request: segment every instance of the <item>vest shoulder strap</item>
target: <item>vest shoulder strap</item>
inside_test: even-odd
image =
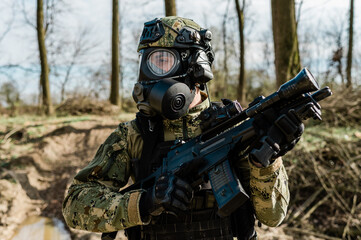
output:
[[[164,138],[162,118],[160,116],[152,117],[145,117],[142,113],[138,112],[136,115],[136,124],[141,136],[143,140],[143,147],[141,157],[138,161],[133,161],[136,169],[135,180],[137,181],[146,177],[151,173],[151,163],[153,154],[158,143],[163,141]]]

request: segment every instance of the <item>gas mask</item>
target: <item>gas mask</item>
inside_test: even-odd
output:
[[[137,109],[145,115],[150,117],[159,114],[168,119],[172,120],[177,119],[187,114],[189,106],[195,95],[195,85],[204,84],[213,78],[213,75],[208,57],[205,51],[201,49],[197,49],[192,52],[188,49],[179,51],[177,49],[155,48],[148,48],[141,51],[140,67],[139,76],[139,81],[135,85],[133,91],[133,98],[137,104]]]
[[[194,98],[197,86],[203,89],[205,84],[213,78],[213,74],[211,69],[211,65],[214,59],[214,55],[210,43],[212,36],[211,32],[205,29],[196,29],[191,21],[186,19],[170,17],[168,18],[158,19],[145,23],[138,50],[140,55],[139,78],[133,89],[133,98],[137,104],[138,110],[146,116],[152,117],[158,114],[170,120],[177,119],[187,114],[189,106]],[[185,21],[186,23],[179,31],[175,29],[176,23],[168,25],[169,21]]]

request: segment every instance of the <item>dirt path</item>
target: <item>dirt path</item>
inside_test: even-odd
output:
[[[1,167],[0,172],[0,239],[10,239],[18,225],[29,217],[34,215],[52,218],[54,217],[63,220],[61,210],[61,206],[66,189],[75,173],[88,163],[92,158],[99,146],[116,127],[118,123],[109,119],[108,121],[91,119],[93,120],[66,124],[47,126],[43,135],[36,137],[30,137],[29,132],[33,129],[27,128],[18,132],[1,143],[0,150]],[[72,235],[72,239],[88,239],[83,237],[85,234],[73,231]]]

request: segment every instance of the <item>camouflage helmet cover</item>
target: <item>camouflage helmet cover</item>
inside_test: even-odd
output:
[[[175,16],[169,16],[171,17],[166,17],[159,19],[155,19],[149,22],[146,22],[140,40],[137,51],[139,51],[145,48],[154,47],[162,47],[166,48],[177,47],[185,47],[188,45],[177,44],[176,38],[180,35],[180,33],[183,29],[196,30],[194,38],[196,41],[192,43],[199,43],[199,39],[196,38],[200,38],[198,33],[202,30],[200,26],[191,19],[183,18]],[[149,33],[147,28],[147,24],[159,24],[157,29],[160,29],[158,34],[160,38],[153,39],[156,41],[142,41],[142,38]],[[154,29],[151,30],[154,31]]]

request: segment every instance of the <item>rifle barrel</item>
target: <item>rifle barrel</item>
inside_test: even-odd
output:
[[[312,94],[312,98],[316,101],[318,102],[332,95],[332,92],[328,86],[321,89],[322,90],[316,91],[316,92]]]

